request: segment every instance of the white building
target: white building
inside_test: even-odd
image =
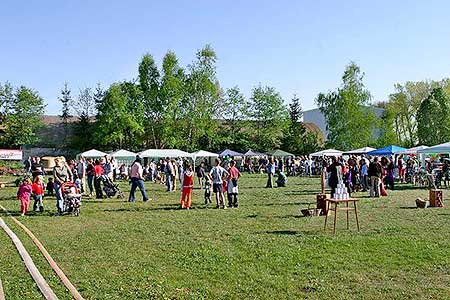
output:
[[[308,123],[312,123],[316,125],[322,132],[325,138],[327,137],[329,132],[326,128],[327,124],[324,116],[321,112],[319,108],[315,108],[315,109],[308,110],[303,112],[303,122]],[[385,109],[376,107],[371,107],[374,111],[376,118],[380,118],[382,115]],[[377,129],[374,133],[377,138],[380,134],[378,130]]]

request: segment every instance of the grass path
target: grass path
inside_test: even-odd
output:
[[[344,212],[339,216],[337,237],[322,231],[324,218],[301,218],[299,209],[313,203],[319,188],[318,179],[290,178],[286,189],[264,189],[265,177],[257,175],[245,176],[240,182],[240,209],[217,210],[203,207],[202,191],[195,190],[193,200],[196,209],[189,211],[177,210],[180,193],[165,193],[162,185],[145,183],[155,200],[151,203],[127,203],[114,199],[103,201],[85,200],[80,217],[54,217],[54,200],[45,200],[47,212],[42,215],[31,216],[20,220],[36,235],[86,299],[382,299],[450,299],[450,212],[448,208],[419,210],[411,209],[417,196],[427,198],[427,191],[402,186],[403,190],[389,191],[389,197],[382,199],[363,198],[359,208],[361,232],[357,234],[353,217],[349,231],[345,230]],[[15,250],[5,234],[0,234],[0,273],[6,293],[24,299],[42,299]],[[50,285],[61,299],[71,299],[32,242],[13,222],[5,218],[8,224],[21,239]],[[18,201],[13,199],[15,189],[0,190],[0,204],[15,212],[19,209]],[[125,183],[122,188],[128,193],[129,188]]]

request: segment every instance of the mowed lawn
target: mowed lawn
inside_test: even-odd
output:
[[[413,209],[416,197],[428,198],[428,191],[403,184],[384,199],[369,199],[365,193],[357,194],[362,200],[359,206],[361,232],[357,232],[352,213],[349,232],[345,228],[345,213],[338,214],[338,231],[336,236],[332,235],[331,221],[327,232],[323,231],[324,217],[301,218],[300,208],[307,208],[309,203],[315,204],[315,196],[320,190],[319,178],[289,178],[288,187],[280,189],[265,189],[265,175],[245,175],[240,181],[240,207],[236,209],[217,210],[203,205],[203,190],[194,190],[192,211],[178,210],[180,192],[166,193],[162,185],[145,183],[153,199],[150,203],[143,203],[139,194],[137,203],[126,203],[119,199],[97,200],[85,198],[80,217],[56,217],[54,199],[45,199],[46,213],[19,218],[36,235],[86,299],[450,299],[450,210],[446,208]],[[32,280],[10,240],[2,230],[0,234],[0,277],[3,282],[7,299],[43,299]],[[31,240],[3,213],[3,218],[22,240],[39,268],[60,299],[71,299]],[[20,206],[15,198],[16,188],[0,189],[0,203],[12,212],[18,213]],[[450,190],[444,190],[444,199],[449,198]],[[128,194],[129,186],[123,182],[123,190]]]

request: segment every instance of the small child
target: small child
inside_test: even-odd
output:
[[[211,195],[212,189],[211,178],[210,180],[209,176],[205,176],[205,191],[204,195],[205,201],[205,205],[212,202],[211,199]]]
[[[38,175],[35,179],[33,184],[32,185],[32,189],[34,200],[33,211],[37,211],[39,205],[39,211],[42,213],[44,211],[43,202],[44,192],[43,183],[43,179],[42,175]]]
[[[182,192],[182,196],[180,204],[180,206],[183,210],[183,208],[190,209],[191,203],[191,199],[193,187],[193,178],[194,172],[193,174],[192,168],[190,164],[186,164],[186,171],[184,171],[183,177]]]
[[[54,181],[52,177],[51,176],[48,180],[47,187],[46,185],[47,195],[53,195],[54,189]]]
[[[22,183],[19,187],[17,194],[17,198],[21,201],[21,216],[25,216],[28,210],[30,198],[32,191],[31,178],[27,177],[23,179]]]

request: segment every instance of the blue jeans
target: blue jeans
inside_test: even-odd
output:
[[[56,196],[56,206],[59,212],[63,212],[64,210],[64,201],[62,196],[62,192],[60,187],[62,187],[56,181],[54,184],[54,188]]]
[[[87,176],[89,191],[91,195],[93,192],[93,185],[94,175],[91,175]]]
[[[139,187],[140,190],[143,197],[143,201],[148,201],[148,197],[144,187],[144,181],[141,179],[139,179],[134,177],[132,178],[131,179],[131,189],[129,198],[129,202],[134,202],[135,200],[135,192],[137,187]]]
[[[172,176],[168,173],[166,173],[166,183],[167,191],[172,191],[173,187],[172,189]]]

